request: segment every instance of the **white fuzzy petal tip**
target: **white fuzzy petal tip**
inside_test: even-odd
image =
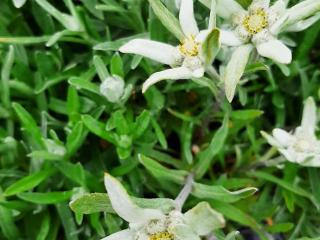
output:
[[[121,47],[119,49],[120,52],[124,53],[128,53],[140,55],[151,59],[158,62],[169,65],[172,65],[176,63],[176,49],[175,47],[168,44],[163,43],[155,41],[143,39],[134,39],[125,44]]]
[[[193,74],[188,68],[184,67],[178,67],[180,68],[175,68],[166,70],[159,72],[157,72],[153,74],[147,79],[143,85],[142,89],[142,93],[145,93],[148,89],[150,87],[156,83],[161,81],[164,80],[174,80],[185,79],[189,79],[193,77]]]
[[[292,53],[290,49],[283,43],[279,40],[273,39],[273,40],[259,44],[257,46],[257,50],[260,55],[264,57],[269,58],[279,63],[284,64],[290,64],[292,61]]]
[[[151,219],[155,219],[163,217],[163,213],[159,210],[155,209],[146,209],[138,207],[135,203],[133,203],[130,197],[124,188],[119,181],[107,173],[105,173],[104,180],[105,186],[113,208],[119,216],[130,223],[143,223],[148,221]]]

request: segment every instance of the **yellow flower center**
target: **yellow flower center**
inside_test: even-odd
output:
[[[173,234],[172,234],[168,232],[162,232],[160,233],[152,234],[149,238],[149,240],[174,240],[174,238]]]
[[[243,25],[248,32],[253,35],[258,33],[268,26],[268,16],[266,12],[261,8],[260,8],[246,16],[243,21]]]
[[[179,45],[179,49],[181,53],[182,54],[187,57],[193,57],[198,55],[199,53],[199,51],[200,43],[198,43],[193,35],[190,35],[190,36],[183,40],[181,44]]]

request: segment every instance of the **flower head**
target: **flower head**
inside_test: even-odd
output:
[[[316,108],[314,100],[310,96],[307,100],[304,108],[301,126],[297,127],[293,133],[289,133],[284,130],[278,128],[273,130],[273,137],[263,131],[262,134],[267,140],[269,144],[277,148],[285,157],[289,161],[300,164],[306,166],[316,167],[320,167],[320,141],[316,138],[315,134],[316,126]]]
[[[114,178],[110,175],[106,173],[105,176],[105,184],[112,206],[118,215],[129,223],[129,228],[106,237],[102,240],[171,240],[200,240],[200,237],[208,234],[216,228],[220,228],[224,226],[224,220],[221,214],[216,212],[205,202],[201,202],[192,209],[183,214],[178,210],[173,210],[169,213],[165,213],[159,209],[150,209],[138,207],[131,199],[121,184]]]
[[[130,41],[119,49],[120,52],[138,54],[164,64],[169,65],[173,68],[152,74],[144,83],[142,91],[144,92],[152,85],[164,79],[176,80],[183,79],[199,78],[204,75],[206,66],[205,57],[202,51],[202,45],[206,39],[210,32],[210,30],[199,31],[194,15],[193,0],[182,0],[176,3],[180,6],[179,19],[181,28],[185,37],[178,46],[171,46],[171,45],[155,41],[143,39],[136,39]]]
[[[314,1],[307,0],[302,2],[291,8],[286,9],[286,2],[283,0],[278,0],[270,7],[270,0],[254,0],[247,10],[245,10],[238,4],[234,4],[233,12],[226,16],[232,21],[233,27],[227,30],[221,31],[221,40],[223,44],[231,46],[238,46],[250,42],[256,46],[258,52],[261,56],[269,58],[280,63],[287,64],[292,61],[292,54],[290,49],[282,42],[278,39],[278,35],[290,28],[293,30],[293,25],[302,23],[303,19],[306,18],[320,10],[320,3],[318,0]],[[310,23],[304,27],[310,26],[314,22],[312,18],[312,22],[308,21]],[[235,9],[239,9],[236,12]],[[303,30],[304,28],[299,29]]]
[[[305,29],[314,23],[320,18],[320,14],[310,17],[310,16],[320,11],[320,0],[306,0],[288,9],[286,7],[286,1],[282,0],[278,0],[270,7],[270,0],[253,0],[248,9],[243,9],[241,5],[234,0],[217,0],[217,14],[223,18],[227,19],[231,24],[220,31],[221,43],[226,46],[231,46],[236,47],[226,68],[224,78],[225,88],[227,99],[231,102],[233,99],[237,85],[242,76],[254,46],[260,56],[268,58],[282,64],[289,64],[292,60],[292,52],[278,37],[280,33],[287,31],[300,31]]]

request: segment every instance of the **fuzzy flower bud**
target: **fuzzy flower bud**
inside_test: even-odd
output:
[[[100,86],[100,93],[110,102],[114,103],[118,102],[123,95],[124,91],[125,84],[123,79],[121,77],[114,75],[110,77],[108,77],[104,80]]]

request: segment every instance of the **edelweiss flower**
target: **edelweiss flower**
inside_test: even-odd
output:
[[[103,238],[103,240],[200,240],[200,236],[208,235],[213,229],[224,227],[224,220],[221,214],[217,213],[210,207],[208,203],[202,202],[184,214],[177,210],[174,210],[167,214],[158,209],[151,209],[141,208],[134,204],[121,184],[114,178],[108,174],[105,174],[105,185],[113,208],[120,217],[129,222],[129,228],[125,230],[115,233],[107,237]]]
[[[309,97],[306,102],[304,108],[301,126],[297,127],[292,134],[285,131],[281,129],[273,129],[273,137],[262,131],[262,134],[267,140],[269,144],[277,148],[279,152],[283,154],[288,161],[300,164],[300,165],[314,167],[320,167],[320,141],[316,139],[315,132],[317,123],[316,116],[316,106],[313,98]]]
[[[288,64],[292,61],[292,54],[290,49],[281,41],[277,39],[278,34],[286,30],[297,31],[305,29],[315,22],[320,17],[309,19],[307,22],[302,20],[319,11],[320,11],[320,0],[306,0],[286,10],[286,2],[283,0],[278,0],[270,7],[270,0],[254,0],[246,12],[238,3],[231,3],[230,14],[222,13],[223,17],[231,19],[234,28],[230,30],[221,30],[221,43],[230,46],[239,46],[250,42],[256,46],[258,52],[261,56],[269,58],[279,63]],[[219,0],[218,4],[225,6],[224,0]],[[227,2],[233,2],[233,0],[228,0]],[[302,26],[299,29],[298,25]],[[218,14],[222,12],[221,9]]]
[[[194,15],[193,0],[181,0],[180,5],[179,21],[184,34],[185,34],[185,38],[179,46],[173,46],[163,43],[155,41],[143,39],[136,39],[129,42],[120,48],[119,51],[123,53],[129,53],[138,54],[164,64],[170,65],[173,68],[155,73],[149,77],[143,85],[142,92],[144,92],[152,85],[162,80],[167,79],[175,80],[182,79],[199,78],[203,76],[206,68],[205,59],[202,50],[202,45],[210,31],[208,30],[199,31]]]
[[[244,10],[239,3],[234,0],[217,0],[217,15],[230,21],[232,26],[228,29],[220,30],[220,37],[221,43],[227,46],[232,46],[236,47],[223,73],[223,79],[225,86],[226,96],[230,103],[234,98],[236,87],[244,72],[251,53],[255,46],[258,53],[262,56],[283,64],[289,64],[292,60],[292,55],[291,51],[283,42],[278,39],[278,35],[282,32],[289,31],[301,31],[313,24],[320,18],[320,14],[307,18],[315,13],[320,11],[320,0],[306,0],[286,10],[286,1],[282,0],[278,0],[270,7],[270,0],[253,0],[248,10]],[[210,7],[210,1],[203,0],[206,6]]]

